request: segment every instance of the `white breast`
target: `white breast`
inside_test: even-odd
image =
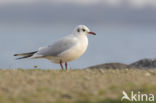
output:
[[[63,63],[64,62],[68,62],[74,60],[78,58],[82,55],[83,55],[86,50],[88,46],[88,40],[87,36],[84,35],[83,37],[81,36],[79,36],[77,37],[77,41],[76,45],[75,45],[71,48],[63,52],[59,55],[56,57],[48,57],[48,59],[55,63],[59,63],[61,59]]]

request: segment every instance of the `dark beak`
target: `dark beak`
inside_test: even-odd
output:
[[[88,34],[96,35],[96,33],[92,32],[88,32]]]

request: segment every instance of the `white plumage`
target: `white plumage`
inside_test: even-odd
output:
[[[45,58],[49,60],[54,63],[60,63],[62,70],[63,68],[62,63],[66,63],[65,64],[67,70],[67,62],[74,60],[78,58],[82,55],[83,55],[86,50],[88,46],[88,34],[90,34],[97,35],[93,32],[90,32],[90,31],[87,26],[83,25],[78,25],[80,26],[77,26],[72,34],[65,37],[57,41],[53,44],[46,47],[40,47],[38,51],[29,53],[15,54],[15,56],[24,56],[20,58],[17,59],[29,58],[28,57],[33,59],[40,58]]]

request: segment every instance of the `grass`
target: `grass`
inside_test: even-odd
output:
[[[120,69],[112,70],[107,70],[103,69],[93,70],[86,69],[82,70],[71,70],[67,71],[55,70],[44,70],[36,69],[28,70],[16,69],[10,70],[0,69],[0,103],[121,103],[120,99],[121,99],[123,90],[127,92],[129,94],[132,90],[136,92],[140,91],[142,93],[151,93],[155,95],[156,95],[156,70],[148,70],[130,69],[118,70]]]

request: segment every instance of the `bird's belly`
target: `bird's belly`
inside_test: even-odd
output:
[[[83,55],[83,54],[86,50],[86,48],[76,48],[76,47],[72,49],[65,52],[60,55],[63,59],[64,57],[63,61],[69,61],[74,60],[78,58],[82,55]]]
[[[47,58],[47,59],[55,63],[60,63],[60,59],[62,62],[62,63],[67,62],[74,60],[78,58],[82,55],[83,55],[83,54],[86,50],[88,45],[81,45],[79,44],[70,49],[65,51],[59,55],[55,57],[50,57],[52,56],[48,57]]]

